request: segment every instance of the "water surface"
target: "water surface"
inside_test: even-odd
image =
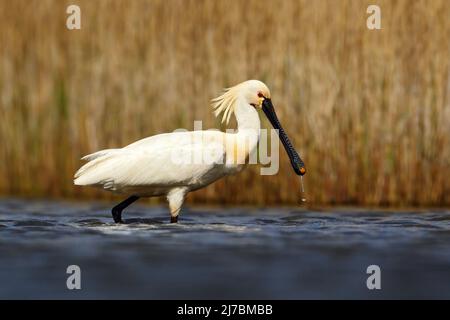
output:
[[[417,212],[391,212],[357,209],[314,211],[298,208],[185,208],[178,224],[168,224],[169,216],[166,207],[150,207],[136,204],[124,212],[125,225],[114,225],[110,216],[111,205],[102,203],[77,203],[2,199],[0,203],[0,298],[61,298],[65,299],[98,298],[108,299],[123,298],[171,298],[184,299],[207,298],[252,299],[381,298],[450,298],[450,210],[429,210]],[[67,265],[79,265],[82,273],[82,290],[70,290],[66,289]],[[382,290],[368,290],[366,286],[366,268],[373,264],[380,266]]]

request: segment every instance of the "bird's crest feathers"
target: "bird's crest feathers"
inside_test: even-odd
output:
[[[222,112],[223,114],[222,118],[222,122],[228,124],[230,120],[231,116],[234,112],[237,98],[237,90],[236,85],[235,87],[227,88],[225,89],[223,94],[216,98],[212,99],[212,108],[213,106],[215,116],[218,117]]]
[[[221,114],[223,114],[222,118],[222,122],[228,124],[232,114],[236,112],[236,108],[239,101],[243,101],[253,105],[258,103],[260,95],[261,94],[266,98],[270,98],[270,92],[266,85],[262,82],[258,80],[248,80],[229,88],[225,89],[223,94],[216,98],[212,100],[212,107],[213,107],[215,116],[217,117]]]

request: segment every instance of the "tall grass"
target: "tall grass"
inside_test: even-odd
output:
[[[0,194],[25,196],[104,197],[105,193],[72,185],[73,172],[80,166],[81,156],[99,149],[123,146],[140,138],[182,127],[192,129],[194,120],[203,120],[206,128],[218,126],[209,106],[209,100],[219,94],[222,88],[253,77],[266,82],[270,88],[279,117],[307,165],[306,185],[309,203],[315,204],[408,205],[450,205],[450,2],[446,0],[420,1],[376,1],[382,9],[382,30],[372,31],[366,28],[366,7],[374,1],[222,0],[100,0],[94,1],[0,0]],[[271,204],[294,204],[299,198],[299,180],[293,173],[286,156],[282,152],[280,172],[275,176],[259,176],[259,167],[252,167],[237,176],[229,177],[191,195],[196,202]],[[82,12],[82,30],[70,31],[65,28],[66,6],[78,3]]]

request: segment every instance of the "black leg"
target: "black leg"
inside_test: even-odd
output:
[[[131,196],[114,207],[113,207],[112,211],[112,215],[115,223],[123,223],[121,216],[123,210],[134,202],[140,198],[137,196]]]
[[[171,218],[170,222],[173,223],[177,223],[178,221],[178,216],[171,216]]]

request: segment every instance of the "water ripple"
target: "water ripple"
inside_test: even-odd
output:
[[[370,298],[372,293],[364,288],[365,268],[370,264],[380,264],[388,281],[378,297],[393,298],[417,297],[422,298],[438,297],[450,298],[450,288],[444,284],[450,281],[450,210],[407,212],[356,209],[324,210],[311,210],[292,208],[251,209],[247,208],[185,208],[178,224],[168,224],[169,216],[165,207],[149,207],[134,205],[124,212],[125,224],[113,224],[110,214],[111,205],[98,203],[74,203],[5,199],[0,202],[0,284],[0,298],[11,297],[59,298],[71,296],[64,288],[65,266],[78,263],[85,271],[90,285],[80,296],[86,298],[312,298],[316,297],[331,298]]]

